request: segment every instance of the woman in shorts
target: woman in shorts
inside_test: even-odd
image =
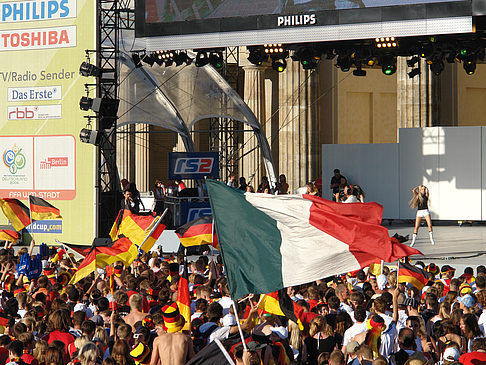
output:
[[[430,214],[428,209],[429,195],[429,191],[427,187],[423,185],[421,185],[412,189],[412,198],[409,203],[412,208],[417,208],[414,232],[413,233],[411,246],[413,246],[415,243],[417,235],[422,219],[425,219],[429,230],[429,238],[432,245],[436,244],[435,243],[433,237],[433,231],[431,219]]]

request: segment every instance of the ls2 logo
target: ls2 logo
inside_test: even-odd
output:
[[[188,212],[187,222],[189,222],[202,217],[205,216],[211,215],[212,213],[211,208],[207,207],[209,208],[190,208]]]
[[[202,158],[177,158],[175,165],[174,174],[206,174],[206,175],[211,173],[213,167],[214,159],[209,157]]]

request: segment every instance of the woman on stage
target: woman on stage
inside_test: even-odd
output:
[[[431,219],[430,214],[428,208],[429,195],[429,191],[427,187],[423,185],[421,185],[412,189],[412,198],[409,203],[412,208],[417,208],[416,218],[415,222],[415,226],[412,238],[411,247],[415,244],[416,239],[420,224],[423,218],[425,218],[429,231],[429,238],[432,245],[436,244],[435,243],[433,237],[433,231]]]

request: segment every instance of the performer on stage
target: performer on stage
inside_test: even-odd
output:
[[[429,191],[427,187],[423,185],[421,185],[412,189],[412,198],[409,203],[412,208],[417,208],[415,224],[414,230],[412,238],[411,247],[414,245],[417,237],[417,234],[422,220],[424,217],[428,225],[429,233],[429,238],[432,245],[436,244],[435,243],[433,237],[433,231],[431,219],[430,214],[428,209],[429,195]]]

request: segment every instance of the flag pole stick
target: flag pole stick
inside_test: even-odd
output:
[[[399,265],[400,261],[398,259],[397,264],[397,286],[398,288],[399,280]]]
[[[29,215],[31,230],[31,234],[32,240],[34,243],[34,247],[35,245],[34,233],[32,217],[31,211],[32,212],[30,200],[31,200],[30,198],[32,195],[33,194],[29,194]],[[29,255],[33,254],[31,253],[33,252],[29,251]]]
[[[233,300],[232,299],[232,303],[236,320],[239,332],[242,342],[244,350],[248,350],[245,341],[243,333],[239,319],[238,312],[235,301]]]
[[[381,260],[381,270],[380,275],[383,274],[384,268],[384,260]]]
[[[142,243],[141,243],[140,247],[142,247],[147,240],[152,234],[161,222],[164,217],[168,211],[168,208],[166,208],[163,213],[157,221],[154,226],[147,235]]]
[[[231,365],[235,365],[234,361],[232,359],[225,348],[224,347],[218,338],[214,338],[216,339],[214,341],[222,352],[226,359]]]

